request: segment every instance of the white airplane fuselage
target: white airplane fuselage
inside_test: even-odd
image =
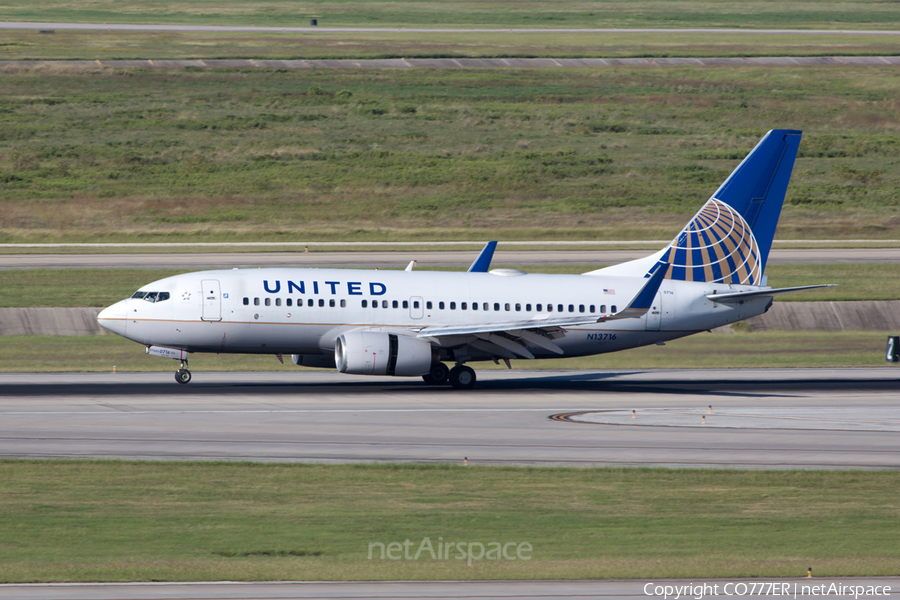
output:
[[[489,242],[466,273],[399,271],[325,269],[252,269],[190,273],[161,280],[142,287],[133,297],[105,309],[97,318],[104,327],[148,347],[148,353],[183,361],[175,381],[188,383],[187,352],[291,354],[296,365],[334,368],[349,374],[420,376],[429,384],[448,382],[457,389],[471,389],[477,376],[465,363],[475,361],[588,356],[658,343],[733,323],[765,312],[777,295],[818,286],[773,289],[766,286],[765,268],[802,132],[786,129],[769,131],[666,248],[650,256],[579,275],[531,274],[505,269],[487,272],[496,242]]]
[[[170,298],[154,303],[136,297],[124,300],[106,309],[100,319],[105,327],[137,343],[196,352],[278,354],[331,356],[339,335],[354,330],[384,331],[414,336],[432,326],[467,325],[529,320],[539,327],[544,319],[618,312],[646,282],[640,277],[605,277],[586,275],[465,273],[408,271],[279,268],[208,271],[174,276],[143,286],[141,292],[167,292]],[[664,280],[650,310],[641,317],[565,328],[567,334],[553,341],[565,352],[561,355],[537,346],[526,346],[536,358],[587,356],[658,343],[739,321],[764,312],[772,297],[754,297],[742,303],[717,303],[706,298],[709,294],[757,289],[751,286]],[[444,346],[460,345],[465,335],[440,340]],[[492,357],[475,355],[467,360],[486,360]]]

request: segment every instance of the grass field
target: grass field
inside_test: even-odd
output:
[[[512,360],[513,369],[681,369],[704,368],[812,368],[885,367],[885,337],[889,332],[753,332],[739,331],[734,333],[703,333],[669,342],[664,346],[652,346],[590,357],[552,360]],[[178,362],[147,355],[141,345],[112,334],[93,336],[0,336],[0,372],[112,372],[114,365],[119,372],[175,372]],[[304,368],[296,366],[285,356],[286,364],[280,364],[273,355],[239,355],[193,354],[189,361],[196,382],[202,380],[202,372],[229,371],[297,371],[297,382],[302,385]],[[490,362],[472,363],[477,370],[504,368]],[[422,384],[418,378],[408,379],[411,385]]]
[[[507,33],[425,33],[406,31],[335,33],[312,30],[304,33],[272,32],[236,32],[218,33],[83,31],[60,30],[44,35],[36,31],[4,31],[0,45],[0,60],[220,59],[229,58],[267,59],[433,58],[438,57],[466,58],[517,57],[589,58],[750,56],[884,56],[900,54],[900,35],[802,35],[699,33],[528,33],[511,31]]]
[[[641,68],[492,70],[312,70],[306,71],[7,68],[0,71],[0,241],[202,241],[514,239],[670,239],[770,127],[795,127],[805,131],[778,237],[783,238],[900,238],[897,189],[900,178],[896,68],[838,66],[819,68]]]
[[[610,1],[583,0],[494,2],[464,1],[389,0],[374,2],[363,0],[265,0],[253,2],[199,0],[148,3],[135,0],[98,0],[88,3],[65,0],[48,0],[37,4],[21,0],[10,0],[4,4],[0,17],[15,21],[198,24],[217,25],[307,26],[310,18],[317,18],[322,27],[476,27],[549,28],[700,27],[830,29],[898,29],[900,17],[890,4],[869,0],[804,0],[788,2],[717,0],[683,1],[662,0]]]
[[[0,270],[0,307],[105,307],[131,295],[136,290],[152,281],[198,269],[25,269],[21,270]],[[869,263],[865,264],[833,264],[769,265],[766,270],[769,285],[773,287],[788,287],[826,283],[839,284],[836,288],[822,289],[778,297],[778,302],[797,301],[897,300],[900,296],[900,280],[897,276],[900,266],[892,264]],[[493,268],[515,268],[534,273],[583,273],[597,268],[601,265],[505,265],[498,263]],[[420,266],[420,270],[461,271],[458,267]],[[398,269],[406,266],[398,263]]]
[[[348,466],[99,462],[7,461],[0,463],[0,563],[0,582],[44,581],[499,579],[725,577],[801,577],[810,566],[817,576],[892,575],[900,569],[900,548],[896,545],[899,473],[893,472],[792,472],[638,469],[568,469],[366,465]],[[531,543],[531,560],[480,560],[435,560],[425,553],[417,560],[395,560],[368,559],[368,544],[412,541],[413,556],[425,536],[433,542]]]

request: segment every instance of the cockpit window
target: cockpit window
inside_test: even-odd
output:
[[[169,292],[154,292],[156,291],[146,292],[140,291],[134,294],[132,298],[145,300],[145,301],[153,303],[160,302],[167,300],[171,297]]]

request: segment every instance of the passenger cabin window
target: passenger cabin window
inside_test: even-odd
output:
[[[456,303],[454,302],[450,302],[449,306],[450,310],[455,310],[456,308]]]
[[[617,311],[617,309],[616,305],[612,305],[611,307],[611,311],[612,313],[616,313]]]
[[[547,307],[547,312],[553,312],[553,306],[552,304],[548,304]]]
[[[367,308],[368,304],[368,301],[364,299],[361,302],[362,309],[363,308]]]
[[[255,306],[259,306],[260,304],[260,300],[257,296],[257,298],[254,298],[254,304]]]
[[[335,301],[334,299],[330,299],[329,302],[329,307],[335,307],[336,305]]]
[[[405,300],[402,302],[402,306],[404,309],[408,309],[409,307],[409,305],[408,301]],[[416,306],[418,306],[418,305],[416,302]]]
[[[515,309],[517,312],[521,311],[521,304],[517,303],[516,302]]]
[[[585,311],[585,305],[579,305],[579,311],[580,313],[584,313]]]
[[[538,312],[542,312],[542,304],[537,304],[536,307],[536,311]]]
[[[387,309],[388,307],[388,302],[387,300],[383,300],[382,303],[382,308]]]
[[[324,307],[325,304],[324,299],[319,299],[318,304],[319,307]]]
[[[467,310],[467,304],[466,302],[462,302],[460,306],[461,306],[461,310]]]
[[[592,314],[596,312],[595,309],[595,305],[590,305],[589,310],[590,308],[590,313],[592,313]]]
[[[509,303],[505,303],[505,307],[504,305],[505,311],[510,311],[510,305]]]
[[[271,306],[271,299],[269,298],[265,298],[265,306]]]
[[[564,305],[560,304],[558,304],[557,307],[557,312],[563,312],[564,310]]]
[[[472,309],[473,311],[477,311],[478,309],[478,304],[477,302],[473,302],[472,305]]]
[[[440,310],[444,310],[445,306],[444,302],[442,301],[438,303],[438,306]]]
[[[494,303],[494,311],[499,311],[500,309],[500,304],[498,303]]]
[[[419,309],[420,305],[419,301],[414,301],[413,304],[413,308]]]
[[[248,297],[244,297],[243,300],[243,305],[248,306],[249,304],[249,299]]]
[[[280,298],[276,298],[275,303],[276,306],[281,306],[282,302]]]
[[[432,302],[430,301],[426,301],[426,309],[432,309]]]
[[[600,308],[600,312],[605,314],[606,312],[606,305],[601,305]]]
[[[346,307],[346,299],[342,299],[340,302],[341,309]]]
[[[532,305],[530,304],[526,304],[526,310],[527,312],[531,312],[532,310]]]
[[[489,304],[486,302],[482,304],[482,308],[484,311],[488,311],[489,309]]]
[[[292,305],[292,299],[288,298],[287,300],[286,298],[286,305],[287,307],[291,307]]]
[[[312,299],[308,299],[307,304],[308,307],[314,307],[314,300]]]
[[[393,300],[392,303],[392,308],[396,309],[400,306],[399,305],[397,300]]]
[[[571,312],[575,312],[575,308],[574,305],[570,304],[569,306],[568,304],[568,312],[573,313]]]

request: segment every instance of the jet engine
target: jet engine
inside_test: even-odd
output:
[[[433,350],[429,342],[408,336],[370,331],[353,331],[341,335],[335,342],[335,362],[339,372],[351,374],[403,376],[417,376],[429,373],[433,362]]]

